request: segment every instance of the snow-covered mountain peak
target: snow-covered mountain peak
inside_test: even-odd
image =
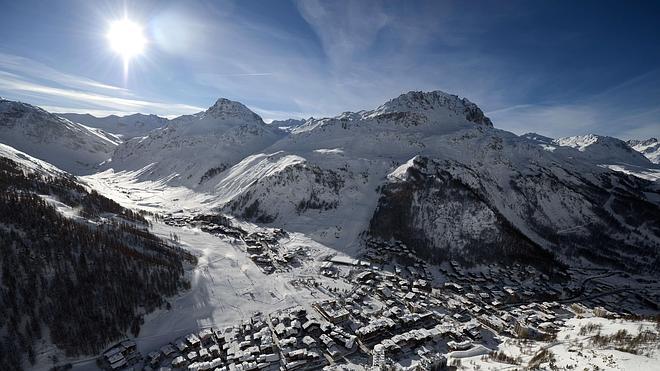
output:
[[[632,146],[639,146],[637,145],[643,146],[647,146],[654,145],[658,143],[658,139],[653,137],[645,140],[628,140],[627,143]]]
[[[531,132],[521,135],[521,137],[542,144],[552,145],[555,139],[548,137],[535,133]]]
[[[4,114],[9,115],[16,117],[21,116],[25,114],[34,114],[48,116],[55,116],[44,110],[39,107],[30,105],[26,103],[16,101],[12,101],[0,98],[0,114]]]
[[[640,153],[634,150],[625,142],[619,139],[612,137],[593,134],[587,134],[585,135],[573,136],[556,139],[552,142],[556,145],[564,147],[571,147],[583,153],[588,158],[600,164],[628,164],[640,166],[646,166],[650,165],[649,160]]]
[[[66,118],[73,122],[78,123],[95,128],[101,129],[106,132],[111,133],[122,138],[122,140],[127,140],[134,137],[143,136],[155,129],[165,126],[169,123],[169,119],[152,114],[143,114],[139,113],[123,116],[112,115],[104,117],[96,117],[89,114],[67,113],[59,113],[58,116]]]
[[[116,146],[116,139],[101,130],[89,128],[83,125],[73,122],[32,105],[16,101],[0,100],[0,142],[35,157],[49,162],[63,170],[77,174],[90,172],[100,163],[108,159]]]
[[[305,124],[309,120],[314,120],[311,116],[309,119],[294,119],[278,120],[274,120],[269,123],[270,126],[276,127],[286,132],[290,132],[296,128]]]
[[[286,133],[275,126],[266,124],[259,116],[241,103],[222,98],[206,110],[192,115],[181,116],[172,120],[164,127],[150,132],[145,136],[128,140],[117,148],[111,162],[107,166],[117,170],[146,170],[141,173],[141,179],[156,180],[165,180],[174,184],[196,187],[235,164],[248,155],[262,150],[283,137]]]
[[[660,164],[660,143],[657,138],[650,138],[645,140],[630,140],[626,142],[630,147],[639,152],[649,159],[652,162],[656,164]]]
[[[477,105],[465,98],[439,91],[424,92],[420,91],[411,91],[391,100],[380,106],[375,110],[364,113],[370,117],[375,117],[380,115],[407,112],[419,114],[428,117],[432,122],[437,117],[444,114],[448,111],[465,117],[466,120],[474,123],[491,127],[493,126],[490,120]]]
[[[255,121],[262,122],[262,118],[241,103],[224,98],[220,98],[210,107],[202,115],[203,118],[228,119],[237,119],[247,121]]]
[[[581,151],[585,151],[587,147],[588,147],[596,143],[604,144],[609,143],[613,143],[614,138],[592,134],[588,134],[584,135],[565,137],[554,140],[555,144],[562,146],[566,146],[570,147],[575,148]]]

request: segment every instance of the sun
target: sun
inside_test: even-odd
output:
[[[140,26],[136,23],[126,18],[111,23],[107,36],[110,43],[111,48],[123,58],[125,64],[127,64],[130,59],[142,53],[147,41]]]

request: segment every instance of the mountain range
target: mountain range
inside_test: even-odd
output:
[[[200,211],[231,214],[237,218],[305,233],[317,240],[346,251],[358,251],[365,237],[402,240],[433,259],[483,260],[496,258],[529,259],[547,254],[565,263],[579,257],[589,264],[607,263],[621,267],[657,267],[657,261],[648,261],[648,251],[658,251],[660,244],[660,220],[657,166],[651,162],[654,141],[628,143],[612,137],[589,135],[554,139],[535,134],[516,135],[496,128],[476,104],[454,95],[437,91],[405,93],[371,110],[343,113],[335,117],[267,123],[241,103],[221,98],[206,111],[167,120],[152,116],[136,115],[93,120],[87,116],[61,115],[73,120],[103,127],[93,129],[22,103],[3,101],[2,141],[83,177],[90,184],[115,196],[118,185],[130,183],[133,190],[158,187],[160,204],[140,199],[140,191],[130,192],[135,206],[154,207],[161,211]],[[68,151],[39,152],[32,143],[46,142],[46,138],[76,138],[55,146]],[[93,161],[82,162],[78,153],[94,153]],[[58,130],[56,134],[38,136],[30,133]]]
[[[375,240],[403,243],[426,262],[465,265],[534,266],[552,282],[566,282],[572,267],[591,268],[656,275],[660,266],[660,179],[658,140],[628,141],[593,134],[553,139],[532,132],[519,136],[497,128],[478,106],[467,99],[439,91],[405,93],[373,109],[343,113],[334,117],[266,122],[242,103],[220,98],[204,112],[167,119],[152,115],[109,116],[104,118],[75,114],[54,114],[26,103],[0,100],[0,185],[2,189],[0,231],[2,272],[0,304],[0,329],[13,336],[0,342],[1,346],[14,351],[0,357],[0,367],[11,369],[22,363],[22,353],[34,362],[34,342],[42,338],[42,328],[52,335],[47,339],[70,356],[98,353],[107,343],[121,338],[130,331],[137,337],[144,315],[160,307],[171,307],[166,298],[190,287],[183,266],[196,260],[191,254],[151,233],[148,216],[200,217],[253,226],[280,228],[350,256],[359,256],[366,245]],[[104,286],[91,300],[84,295]],[[39,311],[56,314],[39,317]]]

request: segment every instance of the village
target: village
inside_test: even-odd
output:
[[[584,279],[554,280],[533,267],[516,264],[504,268],[495,264],[467,269],[455,260],[432,265],[420,259],[401,242],[367,240],[365,252],[356,258],[338,254],[324,257],[322,261],[314,261],[303,248],[291,249],[279,243],[288,233],[280,229],[249,233],[228,223],[217,224],[213,221],[171,218],[165,222],[180,226],[194,224],[206,232],[242,241],[241,248],[265,274],[284,272],[305,264],[315,264],[319,273],[315,276],[298,277],[290,282],[297,288],[318,292],[318,300],[267,313],[256,312],[241,322],[220,328],[205,328],[176,339],[145,355],[138,354],[131,339],[124,341],[107,350],[98,361],[103,369],[181,370],[199,371],[309,370],[340,365],[356,365],[372,369],[440,369],[452,367],[451,358],[460,355],[487,355],[501,343],[501,337],[545,341],[553,341],[566,321],[590,309],[604,317],[619,318],[643,307],[657,311],[658,295],[657,282],[635,288],[615,285],[616,272],[572,272],[583,275]]]

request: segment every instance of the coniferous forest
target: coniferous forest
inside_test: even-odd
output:
[[[96,354],[110,343],[129,335],[138,336],[143,315],[165,304],[165,298],[189,287],[184,277],[184,262],[194,263],[194,257],[175,246],[170,246],[147,230],[148,222],[141,216],[94,192],[89,192],[72,177],[45,175],[23,169],[11,159],[0,158],[0,350],[0,370],[19,370],[24,362],[35,363],[35,342],[45,336],[69,355]],[[41,196],[47,195],[78,210],[81,218],[70,218],[60,213]]]

